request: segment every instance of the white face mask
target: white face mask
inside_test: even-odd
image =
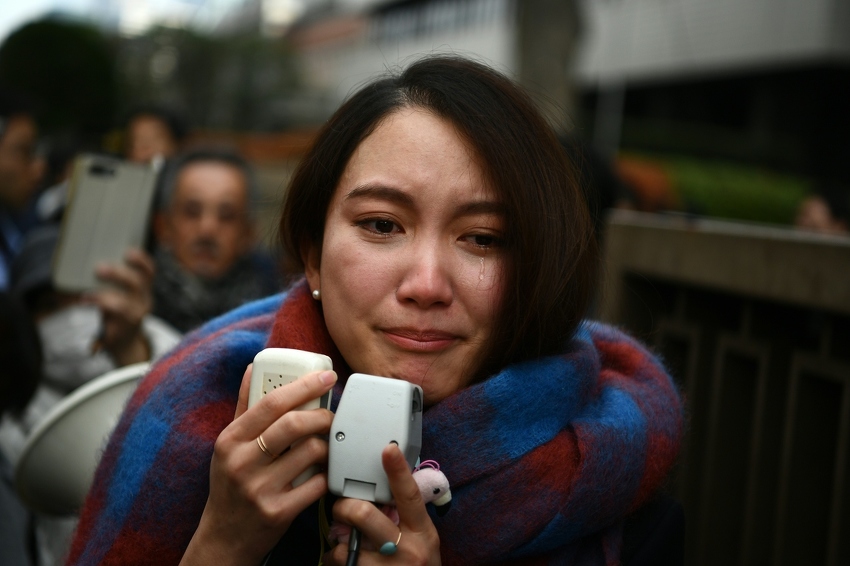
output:
[[[77,387],[115,368],[114,364],[107,354],[102,351],[92,355],[91,347],[100,330],[101,316],[97,307],[90,305],[71,305],[45,318],[37,324],[44,352],[44,373],[46,380],[68,392]]]

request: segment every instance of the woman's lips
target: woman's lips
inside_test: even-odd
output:
[[[384,335],[393,343],[403,349],[421,352],[432,352],[444,349],[452,345],[460,337],[450,333],[434,330],[420,330],[399,328],[383,329]]]

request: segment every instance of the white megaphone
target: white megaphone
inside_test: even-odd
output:
[[[113,370],[81,386],[54,406],[36,426],[28,436],[15,470],[15,487],[22,501],[32,510],[52,516],[74,515],[79,511],[91,486],[95,470],[107,441],[119,418],[129,397],[135,389],[139,380],[148,371],[149,363],[145,362]]]

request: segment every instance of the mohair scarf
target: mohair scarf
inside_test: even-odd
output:
[[[561,355],[519,364],[455,394],[427,410],[424,416],[422,459],[436,459],[451,483],[453,507],[443,518],[431,513],[440,537],[443,564],[467,564],[502,562],[577,564],[618,564],[621,519],[648,499],[660,485],[676,458],[682,432],[682,406],[675,387],[657,360],[635,341],[613,328],[585,322]],[[288,293],[244,306],[189,335],[178,349],[155,366],[132,397],[103,455],[70,552],[69,564],[177,564],[200,519],[209,489],[209,466],[216,436],[232,420],[241,376],[257,351],[267,346],[298,348],[329,354],[340,377],[335,396],[338,400],[349,371],[326,331],[320,310],[303,281]],[[317,545],[315,538],[303,544]]]

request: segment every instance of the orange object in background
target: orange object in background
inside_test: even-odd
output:
[[[681,204],[673,182],[669,174],[663,166],[658,163],[630,156],[618,156],[615,161],[615,168],[618,175],[632,189],[635,200],[634,205],[639,211],[652,212],[664,210],[677,210],[681,208]]]
[[[255,132],[251,133],[222,131],[200,130],[193,132],[186,145],[190,147],[208,145],[221,145],[234,148],[251,163],[255,165],[269,163],[273,163],[300,158],[314,141],[316,130],[312,129],[304,129],[284,132],[263,133]]]

